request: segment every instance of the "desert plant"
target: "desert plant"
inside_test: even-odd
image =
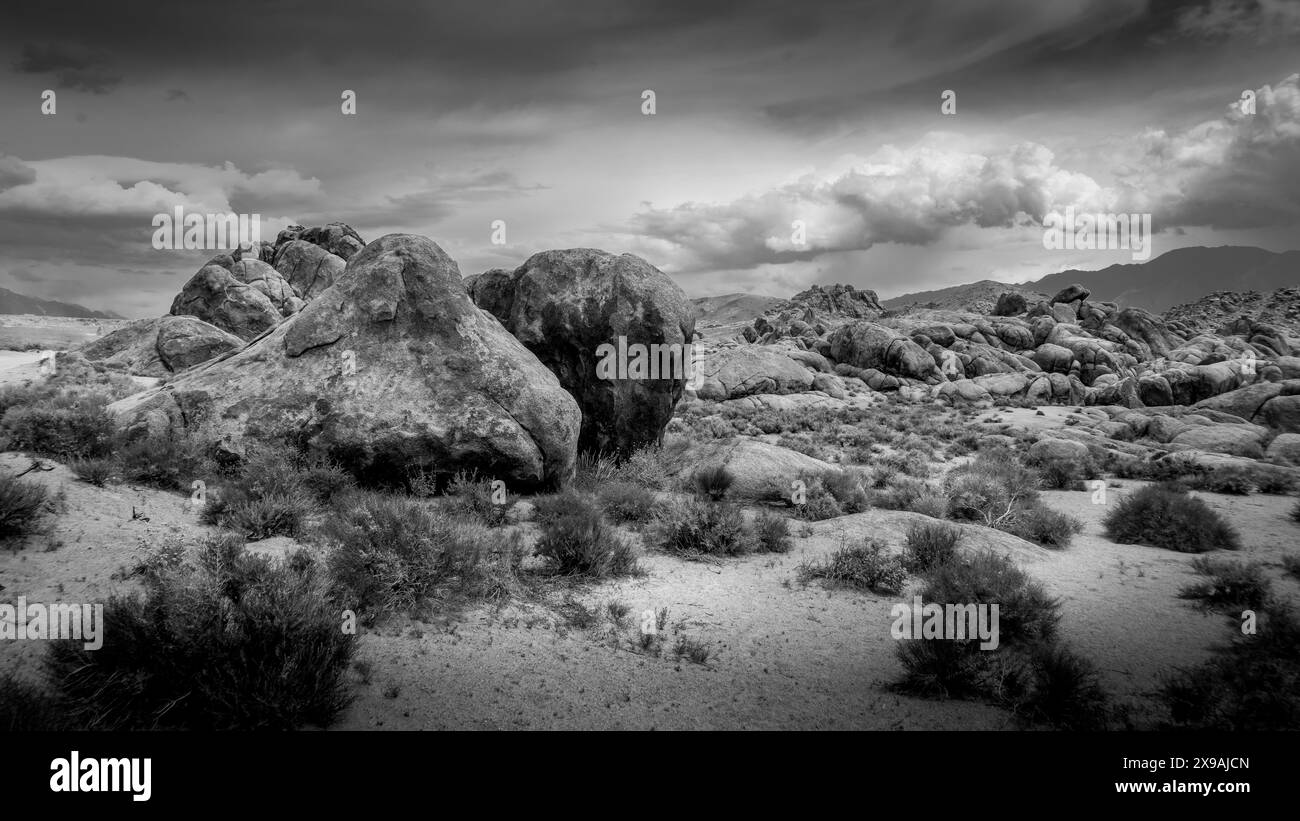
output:
[[[718,465],[702,467],[696,470],[692,477],[693,485],[698,493],[707,497],[714,501],[720,501],[726,494],[734,482],[735,477],[725,466]]]
[[[114,463],[112,459],[100,457],[86,457],[84,458],[76,458],[67,463],[70,470],[81,480],[97,487],[103,487],[114,472]]]
[[[907,573],[900,558],[889,553],[884,544],[873,539],[861,545],[841,547],[824,560],[802,563],[798,570],[799,580],[805,583],[817,579],[836,586],[840,585],[890,594],[900,592],[907,579]]]
[[[33,404],[21,404],[8,408],[0,421],[0,431],[8,440],[8,449],[25,451],[63,458],[104,456],[111,451],[114,424],[106,409],[106,398],[96,394],[84,396],[61,394]]]
[[[45,513],[49,497],[44,486],[8,475],[0,475],[0,539],[27,535],[37,530]]]
[[[786,517],[772,511],[763,510],[759,512],[753,523],[755,542],[757,552],[772,553],[785,553],[790,551],[793,546]]]
[[[1295,696],[1300,690],[1300,621],[1289,607],[1273,602],[1270,610],[1260,612],[1255,635],[1243,635],[1235,630],[1231,642],[1200,665],[1175,671],[1166,677],[1160,690],[1173,727],[1182,729],[1231,731],[1275,731],[1300,729],[1300,701]]]
[[[658,503],[654,493],[641,485],[622,481],[616,481],[603,486],[597,492],[597,497],[606,514],[615,522],[643,522],[651,520],[654,516]]]
[[[355,645],[355,636],[339,630],[339,605],[332,600],[315,561],[303,551],[283,563],[247,554],[237,542],[222,538],[202,546],[198,563],[165,568],[144,577],[144,596],[116,596],[104,603],[103,631],[113,638],[97,650],[86,650],[81,639],[51,642],[45,667],[67,710],[68,724],[83,729],[291,729],[307,725],[327,726],[350,700],[343,678]]]
[[[457,514],[475,519],[493,527],[503,524],[505,520],[506,503],[497,504],[494,502],[492,480],[487,478],[479,478],[476,474],[461,472],[457,472],[448,485],[446,495],[450,510]]]
[[[1239,467],[1226,467],[1215,470],[1208,471],[1194,475],[1187,482],[1188,486],[1194,489],[1209,492],[1236,495],[1247,495],[1255,488],[1255,478],[1251,472]]]
[[[605,520],[598,507],[587,505],[571,510],[542,526],[542,532],[534,548],[534,553],[551,561],[559,575],[578,575],[599,578],[637,573],[639,568],[635,553],[631,545],[623,540]]]
[[[1186,586],[1179,594],[1182,598],[1199,600],[1209,607],[1217,607],[1236,611],[1263,608],[1271,596],[1271,586],[1267,576],[1259,565],[1227,560],[1217,560],[1201,556],[1192,561],[1192,569],[1199,574],[1206,576],[1206,580]]]
[[[1049,548],[1067,548],[1074,535],[1082,530],[1083,525],[1078,519],[1046,507],[1041,504],[1021,511],[1008,523],[1005,529],[1021,538]]]
[[[1241,545],[1235,530],[1203,501],[1170,484],[1148,485],[1123,497],[1102,521],[1109,539],[1122,544],[1143,544],[1185,552],[1198,553],[1216,549],[1237,550]]]
[[[674,654],[679,658],[684,656],[694,663],[702,665],[706,663],[711,653],[709,646],[702,641],[685,636],[679,636],[674,649]]]
[[[733,556],[748,552],[751,535],[740,510],[729,504],[710,504],[695,499],[664,512],[659,523],[659,543],[663,551],[687,557],[724,555]]]
[[[961,539],[961,532],[958,527],[940,522],[912,524],[907,533],[903,558],[904,567],[910,572],[919,574],[926,573],[955,560],[957,556],[957,546]]]
[[[443,590],[473,596],[489,595],[500,591],[523,558],[518,535],[493,537],[494,532],[478,523],[446,515],[419,499],[366,491],[352,491],[339,498],[313,536],[330,547],[329,566],[333,583],[350,607],[372,620],[390,612],[416,610],[426,600]]]
[[[1291,493],[1296,489],[1297,483],[1293,475],[1277,470],[1260,470],[1255,477],[1255,483],[1260,493],[1274,495],[1283,495]]]
[[[217,475],[216,466],[210,454],[211,443],[200,434],[179,434],[174,435],[148,435],[133,439],[119,440],[116,446],[118,468],[124,480],[142,483],[170,490],[190,490],[194,480]]]
[[[952,518],[976,521],[989,527],[999,527],[1013,520],[1021,510],[1037,506],[1039,502],[1038,492],[1039,478],[1037,474],[1019,463],[1014,455],[1004,451],[991,450],[982,452],[971,462],[954,468],[945,479],[945,492],[949,499],[949,511]]]

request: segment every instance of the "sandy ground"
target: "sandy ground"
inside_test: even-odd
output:
[[[976,702],[932,701],[897,695],[888,686],[901,672],[889,630],[891,605],[911,599],[800,585],[796,570],[801,561],[825,556],[844,543],[875,536],[898,549],[907,522],[919,514],[873,511],[806,526],[792,521],[793,552],[701,563],[653,553],[643,556],[643,576],[574,589],[572,597],[602,614],[595,627],[571,628],[555,598],[476,606],[432,622],[396,621],[362,635],[357,658],[370,666],[369,676],[351,671],[358,697],[337,728],[444,729],[538,728],[545,729],[996,729],[1017,726],[1008,712]],[[968,527],[967,547],[991,546],[1009,553],[1063,602],[1062,637],[1101,668],[1107,689],[1140,716],[1151,711],[1160,675],[1174,666],[1197,662],[1230,634],[1225,616],[1205,614],[1177,592],[1195,578],[1189,569],[1193,556],[1155,548],[1112,544],[1102,536],[1100,521],[1108,506],[1091,504],[1091,492],[1048,491],[1045,502],[1082,520],[1085,529],[1065,551],[1048,551],[987,529]],[[124,485],[95,488],[80,482],[63,466],[27,475],[65,497],[49,531],[0,548],[0,600],[79,602],[97,599],[128,588],[112,575],[136,559],[141,546],[179,535],[192,543],[206,533],[183,495]],[[1263,561],[1280,593],[1300,600],[1300,585],[1282,574],[1281,556],[1295,551],[1300,528],[1287,517],[1293,498],[1200,494],[1244,535],[1243,559]],[[42,648],[38,642],[2,642],[0,670],[33,675]],[[668,608],[667,623],[659,653],[640,649],[638,641],[642,611]],[[672,648],[683,635],[710,648],[704,665],[675,657]],[[0,472],[17,473],[32,463],[22,454],[0,453]],[[0,357],[0,376],[20,373],[34,361]],[[608,601],[624,603],[630,611],[620,625],[605,613]],[[1125,481],[1107,491],[1110,505],[1142,483]]]

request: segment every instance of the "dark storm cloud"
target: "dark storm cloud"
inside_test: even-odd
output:
[[[121,83],[123,77],[107,68],[105,57],[78,46],[54,43],[27,43],[23,44],[19,58],[14,64],[14,69],[20,73],[31,74],[53,74],[57,88],[76,90],[97,94],[105,94]]]

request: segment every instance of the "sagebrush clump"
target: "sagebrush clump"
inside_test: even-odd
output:
[[[1141,544],[1191,553],[1199,553],[1215,549],[1236,550],[1241,547],[1239,535],[1222,517],[1203,502],[1176,485],[1166,483],[1147,486],[1122,497],[1102,521],[1108,538],[1122,544]]]

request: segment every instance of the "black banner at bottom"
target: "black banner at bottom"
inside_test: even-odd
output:
[[[903,734],[819,733],[535,733],[59,734],[10,734],[5,738],[2,783],[6,808],[109,810],[128,813],[184,809],[322,809],[338,812],[350,806],[375,810],[377,801],[395,807],[424,800],[489,803],[495,811],[513,803],[527,809],[551,802],[662,795],[678,806],[734,805],[787,793],[796,800],[840,802],[850,795],[918,801],[929,807],[974,808],[987,799],[1052,800],[1047,806],[1107,805],[1157,807],[1163,802],[1195,800],[1220,810],[1237,809],[1245,802],[1294,800],[1295,735],[972,733],[932,732]]]

